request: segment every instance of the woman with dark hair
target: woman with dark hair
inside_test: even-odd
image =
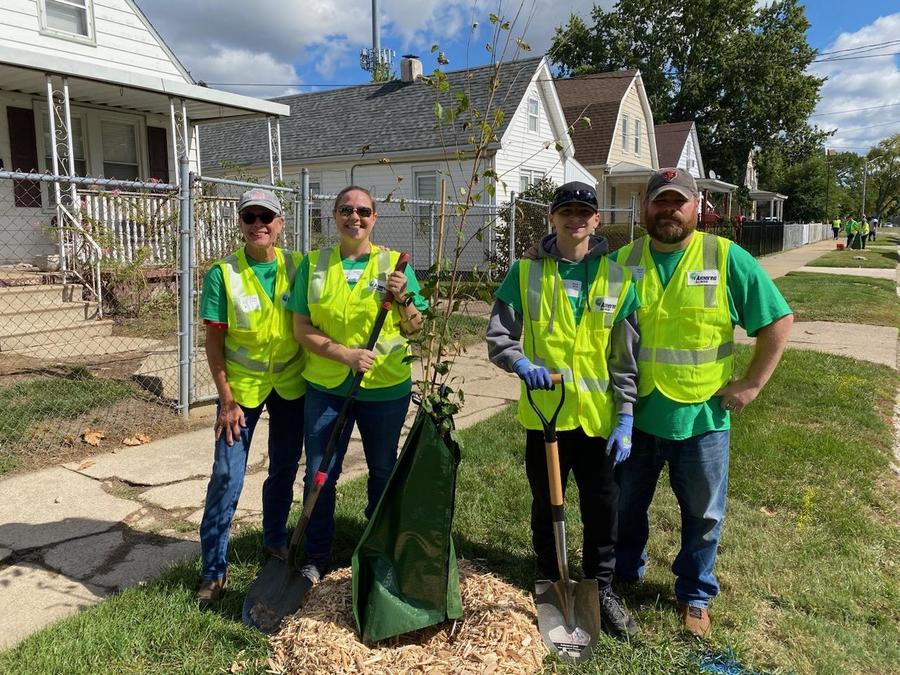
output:
[[[378,217],[374,200],[367,190],[352,185],[339,192],[332,209],[340,244],[312,251],[301,263],[288,307],[293,313],[294,338],[309,352],[304,374],[309,386],[305,404],[307,461],[303,495],[309,492],[337,417],[356,373],[365,373],[346,427],[339,441],[305,534],[306,563],[300,571],[316,584],[328,567],[334,535],[335,485],[339,477],[354,421],[359,429],[369,473],[366,518],[371,517],[395,464],[400,436],[409,405],[412,384],[406,337],[418,332],[422,325],[422,312],[427,306],[411,266],[404,272],[394,272],[400,253],[371,243],[371,235]],[[395,300],[373,351],[364,348],[378,312],[383,293],[389,289]]]

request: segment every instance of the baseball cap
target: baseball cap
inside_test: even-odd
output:
[[[669,190],[677,192],[687,199],[692,199],[697,197],[699,193],[694,177],[679,168],[663,168],[654,173],[649,180],[647,186],[647,202],[652,201],[664,192]]]
[[[580,204],[591,208],[594,212],[598,212],[598,203],[596,193],[594,186],[582,182],[575,181],[564,184],[555,190],[550,211],[552,213],[563,206],[571,204]]]
[[[282,215],[282,207],[280,202],[272,191],[261,188],[252,188],[242,193],[238,206],[238,212],[242,211],[246,208],[252,206],[258,206],[263,207],[278,215]]]

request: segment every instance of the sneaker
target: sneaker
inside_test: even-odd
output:
[[[284,561],[288,559],[289,550],[286,545],[276,546],[270,546],[266,545],[264,548],[265,553],[269,556]]]
[[[610,635],[617,638],[631,638],[640,633],[639,627],[625,608],[621,599],[613,592],[610,587],[600,589],[601,628]]]
[[[201,609],[207,609],[217,604],[223,595],[226,584],[226,577],[214,580],[201,579],[195,594],[195,599]]]
[[[309,562],[300,567],[300,574],[308,579],[313,587],[314,586],[319,583],[324,574],[324,567],[311,562]]]
[[[698,637],[707,637],[711,632],[711,620],[707,608],[701,607],[697,607],[679,603],[678,608],[680,619],[684,629]]]

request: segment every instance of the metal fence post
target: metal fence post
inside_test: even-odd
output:
[[[292,239],[291,245],[294,251],[302,251],[302,188],[293,194],[293,205],[294,213]],[[301,182],[302,184],[302,175]]]
[[[191,328],[193,300],[191,270],[192,248],[192,218],[190,198],[191,180],[188,156],[182,156],[180,160],[179,173],[180,183],[179,188],[180,218],[179,294],[179,347],[178,406],[182,418],[188,419],[189,415],[192,350]]]
[[[516,259],[515,245],[516,215],[516,191],[510,191],[510,201],[511,207],[509,225],[509,267],[511,268]]]
[[[305,256],[310,251],[310,206],[309,183],[309,172],[307,168],[303,168],[301,172],[301,194],[300,205],[301,215],[302,245],[301,250]]]
[[[632,242],[634,241],[635,215],[635,207],[636,205],[635,200],[635,196],[633,193],[631,196],[631,206],[630,229],[630,236],[629,241]]]
[[[435,252],[434,250],[435,242],[434,238],[435,234],[435,204],[431,203],[429,206],[429,246],[428,250],[429,254],[429,269],[435,265]]]

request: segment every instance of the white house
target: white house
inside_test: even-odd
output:
[[[546,175],[559,185],[568,180],[591,180],[589,172],[577,162],[547,59],[535,58],[445,73],[449,88],[443,92],[421,77],[422,65],[417,57],[403,57],[400,80],[282,97],[273,100],[291,107],[290,117],[281,121],[282,159],[286,178],[296,182],[302,169],[308,168],[311,193],[333,195],[349,184],[361,185],[381,197],[391,194],[392,200],[438,200],[441,181],[446,181],[448,201],[460,201],[473,169],[471,136],[479,131],[474,111],[499,123],[479,168],[496,171],[497,180],[482,178],[474,190],[485,207],[472,212],[494,215],[496,206],[509,200],[511,191],[520,191]],[[236,161],[245,173],[266,176],[265,125],[260,122],[235,122],[204,128],[200,139],[205,152],[204,171],[212,175],[232,173],[225,165]],[[380,242],[396,247],[413,248],[415,266],[422,268],[426,236],[399,213],[392,216],[384,211],[379,215]],[[327,212],[320,203],[312,220],[313,236],[327,230]],[[489,242],[473,251],[466,264],[479,264]],[[458,106],[464,95],[468,104],[453,121],[447,118],[448,111]],[[429,219],[428,206],[414,205],[421,220]],[[442,109],[443,122],[436,116]],[[492,96],[491,83],[497,83]]]
[[[646,183],[651,173],[659,167],[652,112],[639,70],[625,70],[557,80],[555,84],[568,124],[574,126],[573,138],[577,158],[592,175],[601,199],[602,218],[604,223],[625,223],[630,221],[630,213],[613,209],[630,209],[633,202],[638,211]],[[583,117],[590,120],[590,127],[579,122]],[[640,221],[638,213],[635,220]]]
[[[6,171],[42,172],[170,183],[177,182],[177,157],[187,154],[195,171],[203,165],[197,127],[210,122],[251,117],[277,118],[289,112],[285,105],[212,89],[196,83],[132,0],[5,0],[0,6],[0,162]],[[59,252],[52,230],[58,216],[52,188],[8,177],[0,178],[0,264],[30,260],[35,255]],[[59,158],[54,167],[54,144]],[[73,221],[69,226],[78,229],[82,224]]]

